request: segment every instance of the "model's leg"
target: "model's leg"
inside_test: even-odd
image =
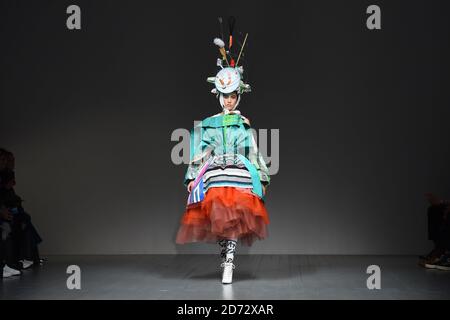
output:
[[[236,250],[237,240],[231,239],[229,240],[227,240],[226,247],[226,258],[225,262],[229,262],[230,263],[234,261],[234,255]]]
[[[221,249],[220,255],[222,262],[222,263],[226,261],[226,254],[227,240],[225,239],[220,239],[222,240],[218,240],[217,242],[219,245]]]
[[[234,263],[233,265],[235,250],[236,252],[237,239],[228,239],[227,241],[226,239],[225,256],[225,261],[220,265],[223,267],[222,282],[222,283],[227,284],[232,283],[232,280],[233,270],[235,267]]]

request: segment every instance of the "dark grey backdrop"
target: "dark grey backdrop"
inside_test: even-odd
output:
[[[66,9],[73,1],[32,1],[2,0],[0,5],[1,77],[0,145],[13,151],[17,158],[17,190],[26,200],[25,205],[44,239],[41,250],[45,254],[78,254],[216,252],[217,247],[197,244],[176,247],[174,238],[187,196],[182,181],[186,167],[173,165],[169,154],[175,143],[169,140],[175,128],[190,128],[194,121],[219,112],[218,105],[205,79],[215,74],[217,51],[212,42],[218,31],[217,16],[235,15],[238,20],[236,28],[250,34],[245,67],[254,91],[243,99],[240,108],[256,128],[278,128],[280,132],[280,172],[273,177],[267,198],[267,206],[271,219],[269,238],[250,249],[239,249],[245,253],[377,254],[414,254],[427,250],[424,192],[431,191],[450,198],[449,149],[449,5],[442,1],[240,1],[213,2],[135,1],[75,1],[82,8],[82,31],[70,31],[65,28]],[[382,30],[370,31],[365,28],[366,7],[376,3],[382,8]]]

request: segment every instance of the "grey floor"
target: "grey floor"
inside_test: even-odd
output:
[[[124,255],[122,256],[49,256],[45,265],[29,270],[25,270],[21,277],[2,279],[0,299],[169,299],[173,300],[190,299],[248,299],[252,300],[267,299],[444,299],[450,299],[450,272],[424,269],[418,266],[416,256],[330,256],[308,255],[241,255],[236,257],[235,264],[234,281],[232,285],[222,285],[220,279],[219,256],[213,255]],[[367,290],[366,281],[369,276],[366,272],[368,265],[378,265],[381,269],[381,290]],[[68,290],[66,284],[68,276],[66,272],[68,265],[78,265],[81,270],[81,290]]]

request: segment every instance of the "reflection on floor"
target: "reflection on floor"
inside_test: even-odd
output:
[[[450,272],[425,269],[417,265],[417,257],[409,256],[334,256],[312,255],[236,255],[233,281],[232,285],[222,285],[219,255],[132,255],[110,256],[48,256],[44,265],[23,272],[22,276],[1,279],[0,299],[159,299],[182,300],[201,299],[215,300],[226,299],[248,299],[252,300],[267,299],[416,299],[450,299]],[[380,279],[381,289],[368,290],[367,279],[372,275],[367,273],[367,268],[372,265],[380,266],[381,273]],[[66,285],[71,274],[66,273],[70,265],[80,266],[80,279],[81,289],[69,290]]]

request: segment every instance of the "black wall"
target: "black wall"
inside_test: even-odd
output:
[[[186,165],[173,165],[170,155],[175,143],[169,138],[176,128],[191,128],[193,122],[221,111],[205,77],[215,76],[218,51],[211,41],[219,32],[217,16],[236,15],[238,31],[249,33],[244,68],[254,92],[244,96],[239,108],[255,128],[280,129],[280,167],[268,191],[267,206],[271,219],[269,239],[241,252],[259,253],[364,254],[415,254],[427,250],[430,245],[426,238],[426,204],[423,194],[428,191],[450,198],[449,97],[449,1],[198,1],[194,2],[112,1],[32,1],[2,0],[0,6],[0,145],[14,152],[17,159],[17,189],[43,238],[42,251],[47,254],[216,252],[217,248],[197,244],[176,246],[173,239],[188,196],[182,183]],[[68,30],[66,9],[71,3],[81,6],[82,30]],[[368,30],[366,8],[373,3],[381,7],[382,30]]]

